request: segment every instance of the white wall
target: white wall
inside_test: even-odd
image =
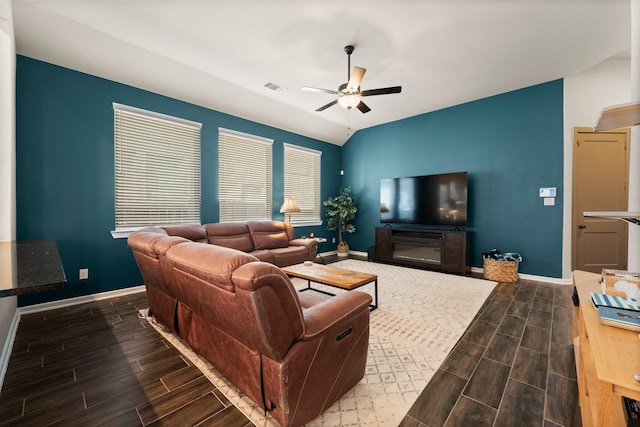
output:
[[[9,241],[15,239],[15,190],[15,75],[16,59],[11,7],[11,2],[0,2],[0,241]],[[2,297],[0,303],[0,385],[3,380],[13,337],[9,337],[12,325],[17,309],[17,297]],[[12,272],[12,260],[4,261],[5,265],[0,265],[0,280],[3,286],[15,280],[15,276]]]
[[[631,76],[630,101],[640,101],[640,0],[632,0],[630,17],[631,21]],[[640,212],[640,126],[633,126],[631,130],[630,157],[631,167],[630,166],[629,205],[629,211]],[[640,226],[629,226],[629,250],[628,254],[629,258],[628,267],[629,271],[640,271]]]
[[[16,60],[11,8],[11,2],[0,2],[0,241],[12,240],[15,236],[15,101],[15,74]]]
[[[630,102],[630,59],[609,59],[573,77],[565,78],[564,83],[564,192],[563,203],[564,207],[563,218],[563,278],[567,279],[571,278],[571,261],[572,249],[571,245],[572,217],[572,194],[573,131],[574,127],[594,127],[602,109],[609,106]]]

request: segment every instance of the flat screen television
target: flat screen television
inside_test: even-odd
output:
[[[458,172],[433,175],[382,179],[380,187],[380,223],[394,223],[439,226],[466,227],[467,223],[467,172]]]

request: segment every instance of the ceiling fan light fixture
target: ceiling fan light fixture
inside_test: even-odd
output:
[[[361,101],[360,96],[359,94],[355,93],[353,94],[347,94],[341,95],[338,99],[338,101],[339,105],[346,109],[350,109],[357,106],[360,102]]]

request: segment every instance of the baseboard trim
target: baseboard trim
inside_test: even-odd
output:
[[[533,275],[529,274],[523,274],[519,273],[518,276],[523,279],[548,283],[566,285],[572,285],[573,283],[572,278],[565,279],[561,278],[554,278],[550,277]],[[368,257],[368,252],[354,251],[350,250],[348,253],[361,256]],[[472,267],[471,270],[474,273],[483,274],[483,267]],[[338,251],[333,251],[331,253],[335,253]]]
[[[72,306],[89,302],[98,301],[115,297],[123,296],[144,291],[145,291],[144,285],[140,285],[133,287],[110,291],[107,291],[95,294],[66,299],[21,307],[18,308],[18,314],[21,315],[36,313],[44,311]]]
[[[3,384],[5,375],[7,370],[12,350],[20,319],[20,315],[17,309],[13,317],[7,336],[6,340],[4,344],[2,353],[0,357],[0,390]]]
[[[356,251],[350,250],[349,253],[357,256],[368,257],[368,252],[358,251]]]
[[[565,285],[572,285],[573,283],[571,278],[567,279],[559,278],[554,278],[550,277],[527,274],[518,273],[518,277],[522,279],[542,282],[547,283]],[[482,274],[484,269],[480,267],[472,267],[471,270],[472,272]]]
[[[556,278],[526,274],[520,274],[519,272],[518,276],[523,279],[548,283],[566,285],[572,285],[573,283],[572,278],[565,279],[561,278]],[[355,251],[351,250],[348,252],[351,254],[363,256],[368,258],[368,252]],[[483,274],[483,267],[472,267],[471,270],[474,273]],[[338,251],[333,251],[331,253],[335,253]],[[398,266],[403,266],[401,265],[398,264]]]

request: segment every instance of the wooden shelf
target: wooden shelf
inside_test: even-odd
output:
[[[621,426],[626,424],[622,407],[622,395],[640,401],[640,383],[634,379],[634,374],[640,373],[640,341],[636,332],[604,325],[599,320],[598,312],[591,303],[590,293],[601,292],[600,275],[581,271],[574,271],[573,280],[580,299],[580,306],[574,310],[574,347],[582,422],[584,426]]]
[[[601,211],[597,212],[583,212],[583,217],[591,217],[600,218],[621,220],[636,225],[640,225],[640,212],[614,211]]]
[[[640,101],[636,101],[631,103],[609,107],[603,109],[596,125],[594,129],[596,132],[622,128],[640,125]]]

